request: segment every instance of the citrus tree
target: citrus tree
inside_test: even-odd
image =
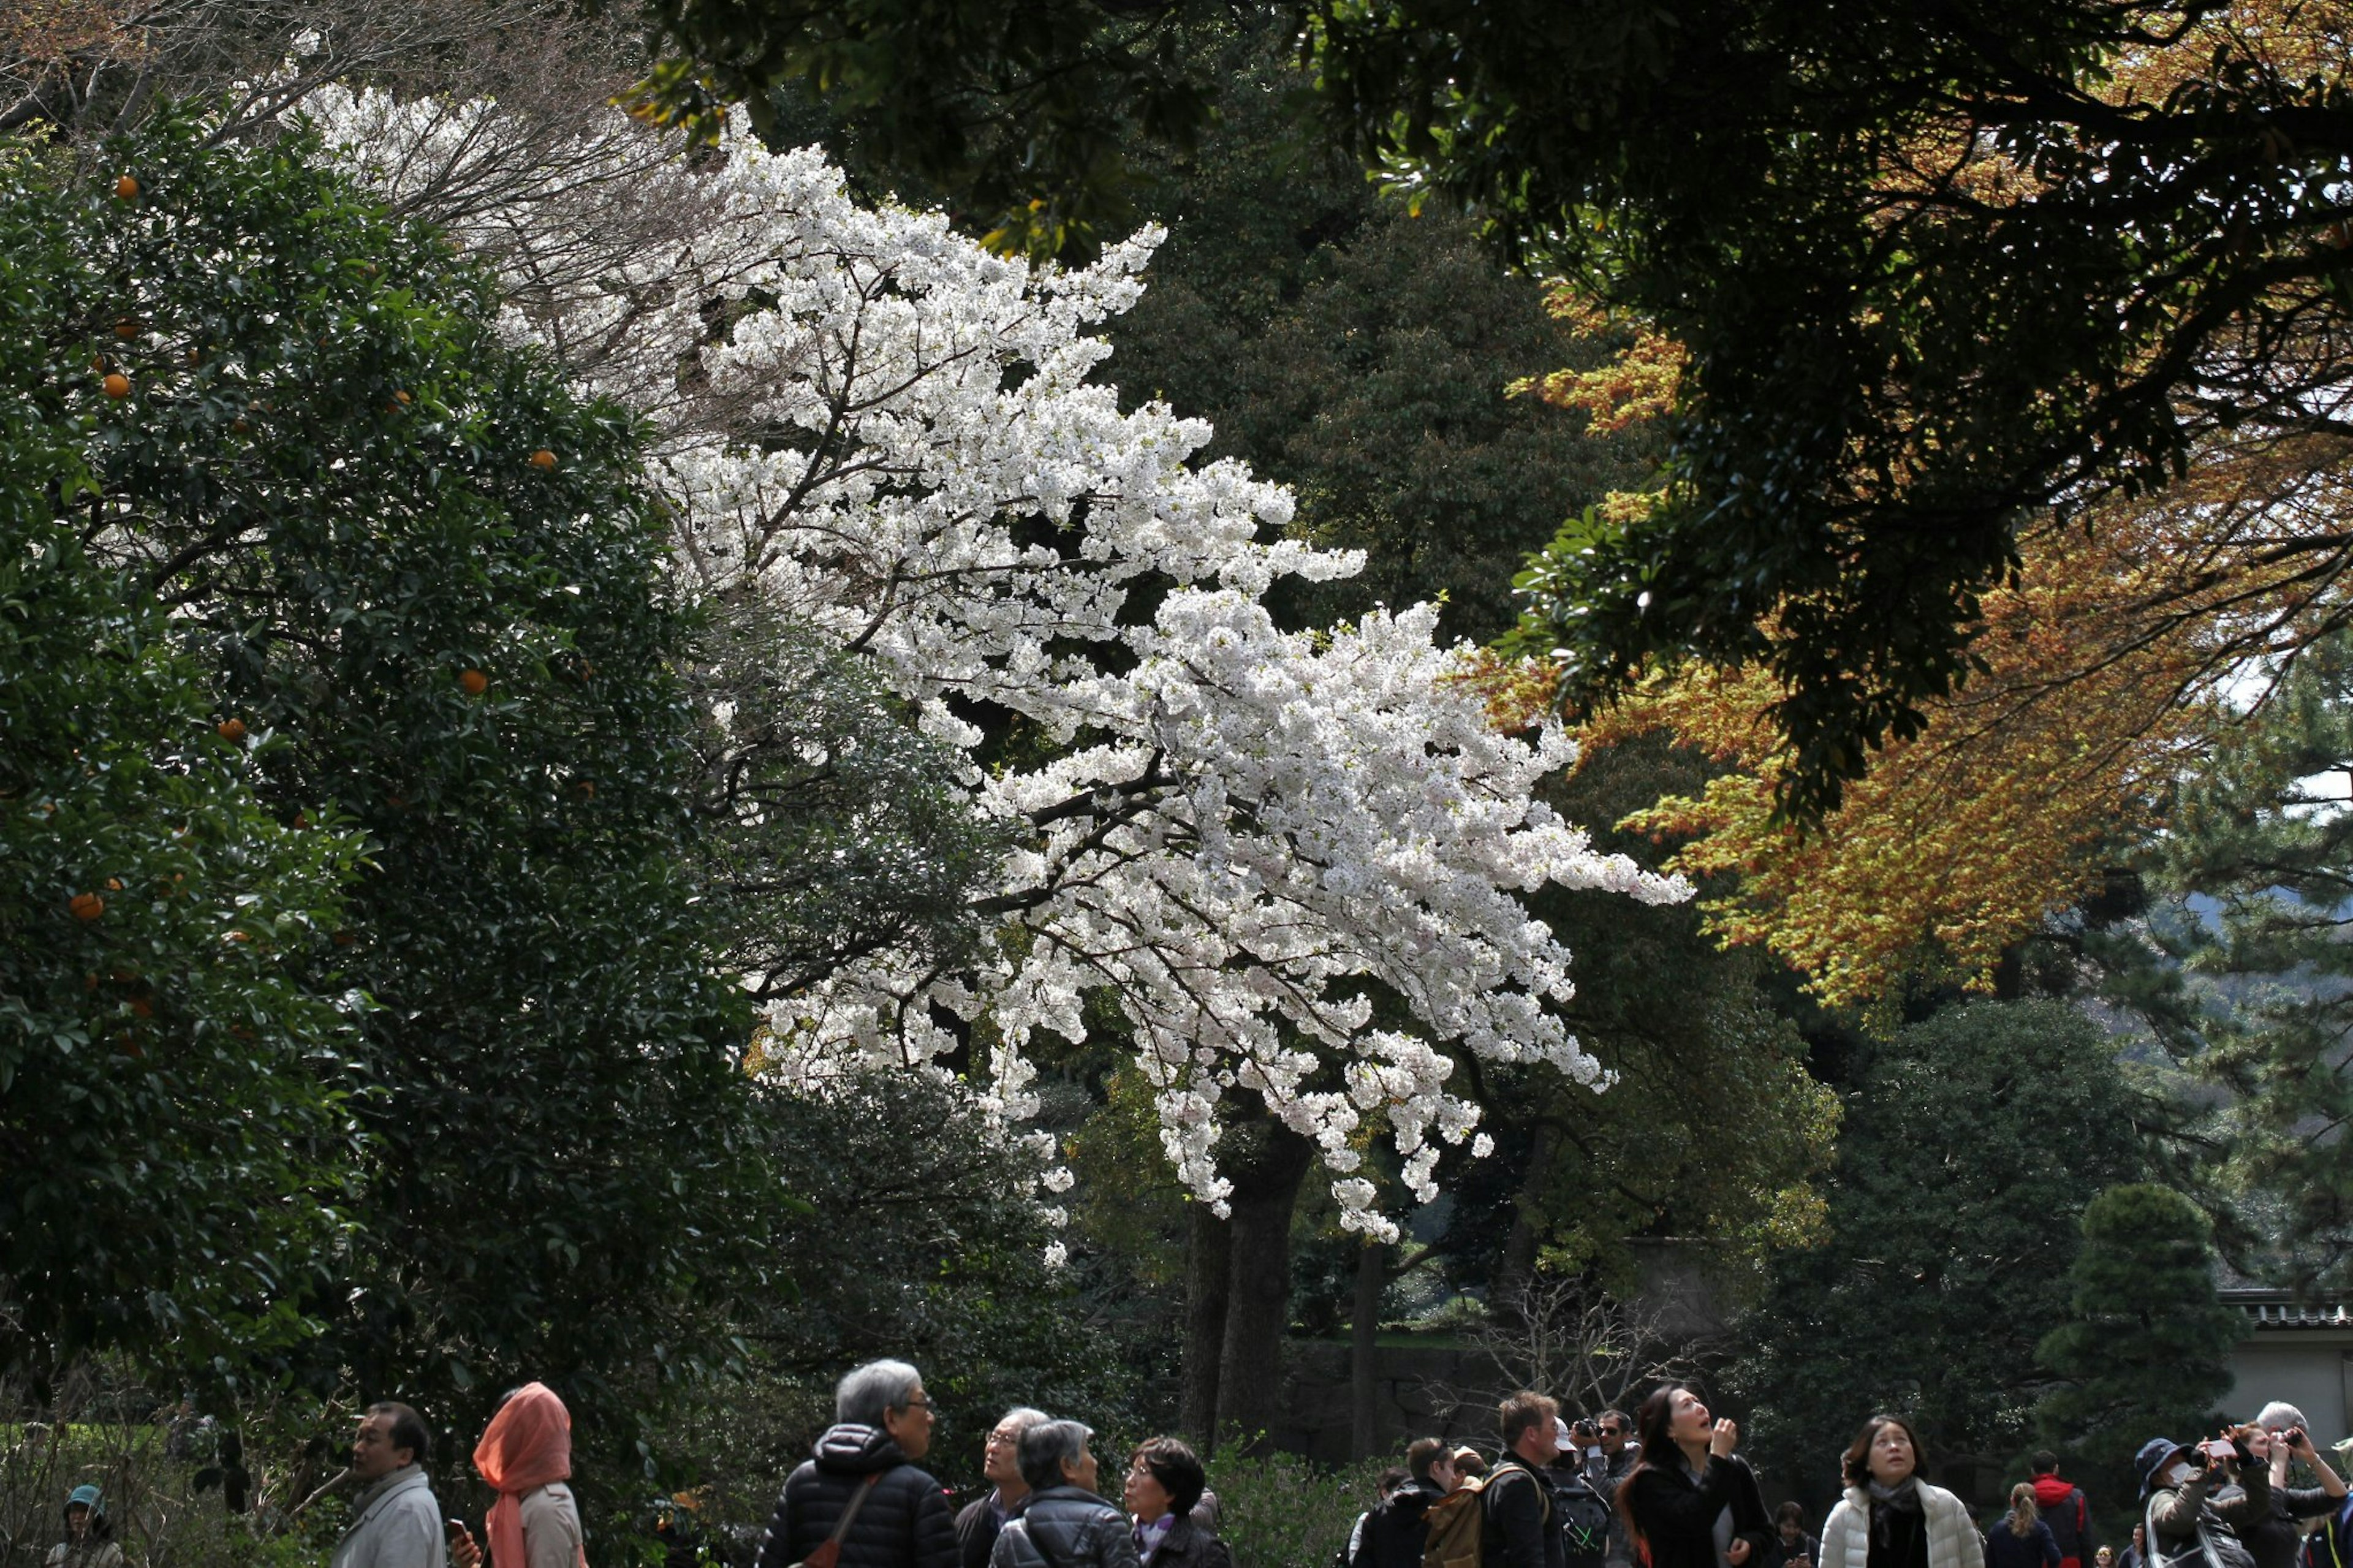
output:
[[[243,1090],[306,1103],[334,1088],[362,1148],[315,1288],[275,1282],[327,1332],[280,1371],[406,1391],[459,1420],[494,1380],[531,1369],[595,1417],[614,1384],[694,1364],[713,1342],[695,1310],[749,1247],[706,1231],[714,1214],[761,1223],[760,1160],[740,1137],[746,1010],[712,970],[687,866],[690,717],[673,667],[689,623],[665,585],[663,523],[639,480],[639,430],[617,406],[581,397],[541,357],[501,340],[493,282],[428,228],[398,219],[320,160],[306,136],[206,147],[195,123],[166,115],[87,164],[26,157],[14,165],[43,268],[13,328],[56,437],[87,467],[87,481],[51,489],[51,511],[168,631],[209,746],[285,834],[348,833],[335,919],[241,926],[238,945],[348,1021],[336,1060],[294,1056]],[[235,1114],[238,1101],[188,1094],[170,1109],[190,1129]],[[85,942],[105,921],[63,928]]]
[[[102,490],[85,457],[112,413],[103,376],[85,357],[113,336],[102,321],[53,336],[58,284],[89,265],[79,242],[136,199],[20,156],[0,166],[0,291],[11,327],[0,339],[0,1363],[45,1376],[60,1359],[91,1346],[175,1341],[194,1358],[288,1343],[302,1328],[292,1295],[336,1240],[357,1153],[348,1121],[359,1007],[335,994],[343,889],[358,861],[359,837],[314,801],[300,824],[257,793],[271,749],[220,713],[205,673],[144,584],[90,554],[83,539]]]

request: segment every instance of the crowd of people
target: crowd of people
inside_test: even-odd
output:
[[[2313,1446],[2303,1414],[2282,1402],[2203,1442],[2148,1441],[2135,1462],[2139,1489],[2129,1546],[2094,1545],[2088,1500],[2048,1450],[2031,1457],[2032,1479],[2011,1489],[2007,1510],[1981,1528],[1961,1499],[1926,1479],[1926,1455],[1911,1422],[1885,1413],[1869,1418],[1839,1458],[1842,1496],[1813,1536],[1797,1502],[1767,1511],[1756,1475],[1737,1454],[1738,1425],[1715,1417],[1692,1389],[1671,1385],[1653,1392],[1630,1417],[1615,1409],[1571,1423],[1547,1396],[1523,1391],[1500,1405],[1500,1455],[1491,1466],[1474,1450],[1424,1437],[1408,1447],[1404,1468],[1383,1475],[1378,1503],[1359,1518],[1334,1568],[2353,1568],[2353,1502],[2345,1481]],[[2288,1485],[2295,1462],[2307,1466],[2316,1485]]]
[[[1733,1420],[1718,1419],[1689,1387],[1666,1386],[1643,1400],[1631,1417],[1615,1409],[1571,1423],[1548,1396],[1524,1391],[1501,1402],[1495,1457],[1430,1436],[1414,1441],[1335,1556],[1342,1568],[2353,1568],[2353,1496],[2313,1444],[2301,1412],[2279,1403],[2204,1441],[2148,1440],[2135,1460],[2139,1491],[2129,1546],[2093,1545],[2089,1501],[2046,1451],[1983,1529],[1956,1494],[1929,1483],[1918,1432],[1900,1415],[1873,1415],[1839,1457],[1843,1494],[1814,1536],[1796,1502],[1768,1510]],[[836,1388],[835,1420],[786,1481],[755,1551],[754,1568],[1235,1568],[1200,1457],[1181,1439],[1155,1436],[1131,1450],[1115,1504],[1106,1498],[1089,1426],[1024,1406],[1005,1413],[987,1436],[982,1465],[987,1489],[958,1510],[926,1468],[935,1417],[915,1367],[886,1359],[855,1368]],[[570,1416],[554,1391],[533,1382],[506,1396],[473,1449],[474,1468],[496,1494],[480,1542],[461,1521],[445,1516],[429,1483],[430,1434],[416,1410],[396,1402],[370,1405],[358,1422],[343,1480],[358,1488],[330,1568],[587,1568],[580,1515],[571,1491]],[[84,1484],[64,1504],[65,1536],[45,1568],[124,1568],[99,1489]],[[2300,1460],[2316,1484],[2289,1484]]]

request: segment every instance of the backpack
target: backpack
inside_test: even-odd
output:
[[[2084,1537],[2087,1521],[2087,1506],[2084,1492],[2075,1488],[2063,1501],[2060,1508],[2043,1512],[2042,1521],[2050,1528],[2060,1552],[2063,1568],[2079,1568],[2085,1557]]]
[[[1483,1549],[1482,1530],[1484,1514],[1482,1493],[1490,1477],[1467,1477],[1456,1489],[1430,1506],[1423,1517],[1427,1527],[1422,1568],[1482,1568]]]
[[[1610,1508],[1586,1479],[1575,1476],[1552,1488],[1553,1514],[1562,1536],[1567,1562],[1572,1565],[1599,1563],[1606,1558],[1611,1518]],[[2343,1564],[2328,1564],[2322,1568],[2348,1568]]]

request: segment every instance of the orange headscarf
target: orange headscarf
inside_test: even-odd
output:
[[[528,1568],[520,1510],[521,1496],[571,1475],[571,1431],[568,1413],[559,1397],[542,1383],[533,1382],[515,1391],[495,1414],[473,1452],[473,1462],[480,1475],[501,1494],[488,1514],[487,1527],[493,1568]],[[586,1568],[585,1552],[576,1552],[575,1568]]]

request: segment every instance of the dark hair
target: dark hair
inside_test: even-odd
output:
[[[1805,1514],[1802,1506],[1795,1500],[1787,1500],[1778,1506],[1775,1514],[1776,1525],[1785,1522],[1795,1523],[1801,1533],[1805,1527]]]
[[[72,1507],[79,1506],[86,1509],[90,1516],[85,1529],[87,1539],[92,1542],[108,1542],[114,1537],[114,1526],[111,1518],[101,1507],[69,1502],[65,1510],[69,1521]]]
[[[2031,1473],[2035,1475],[2055,1474],[2059,1467],[2058,1458],[2054,1452],[2045,1449],[2035,1452],[2031,1458],[2030,1466]]]
[[[1415,1479],[1430,1483],[1431,1468],[1440,1459],[1451,1459],[1451,1448],[1443,1439],[1426,1436],[1413,1441],[1406,1451],[1407,1468]]]
[[[1914,1451],[1915,1474],[1925,1474],[1927,1465],[1926,1453],[1910,1422],[1903,1416],[1883,1413],[1871,1417],[1864,1422],[1842,1456],[1841,1475],[1847,1485],[1866,1485],[1871,1479],[1868,1461],[1872,1447],[1882,1428],[1891,1424],[1905,1431]]]
[[[1541,1426],[1549,1430],[1557,1417],[1557,1405],[1554,1400],[1533,1391],[1522,1390],[1508,1396],[1499,1405],[1500,1432],[1503,1445],[1507,1453],[1515,1449],[1517,1440],[1525,1432]]]
[[[1181,1517],[1189,1513],[1206,1489],[1206,1472],[1197,1454],[1187,1444],[1175,1437],[1162,1436],[1145,1440],[1132,1452],[1131,1464],[1140,1461],[1170,1498],[1170,1512]]]
[[[1384,1468],[1377,1477],[1377,1496],[1385,1500],[1394,1493],[1409,1478],[1409,1472],[1403,1468],[1392,1466]]]
[[[1601,1421],[1615,1419],[1621,1432],[1630,1433],[1633,1426],[1633,1422],[1623,1411],[1613,1408],[1601,1411],[1595,1419],[1597,1424]]]
[[[1484,1476],[1488,1471],[1488,1465],[1483,1456],[1472,1449],[1458,1449],[1452,1462],[1459,1474],[1469,1477]]]
[[[1682,1456],[1671,1435],[1675,1394],[1685,1390],[1682,1384],[1667,1384],[1656,1388],[1638,1405],[1633,1422],[1641,1449],[1640,1460],[1619,1485],[1613,1501],[1630,1542],[1643,1542],[1648,1540],[1635,1518],[1632,1507],[1632,1493],[1635,1483],[1644,1470],[1665,1468],[1672,1453],[1679,1463]]]
[[[420,1415],[411,1407],[400,1402],[376,1402],[366,1408],[367,1415],[385,1415],[391,1417],[386,1437],[390,1447],[396,1449],[408,1449],[412,1463],[422,1468],[428,1462],[430,1451],[430,1435]]]

